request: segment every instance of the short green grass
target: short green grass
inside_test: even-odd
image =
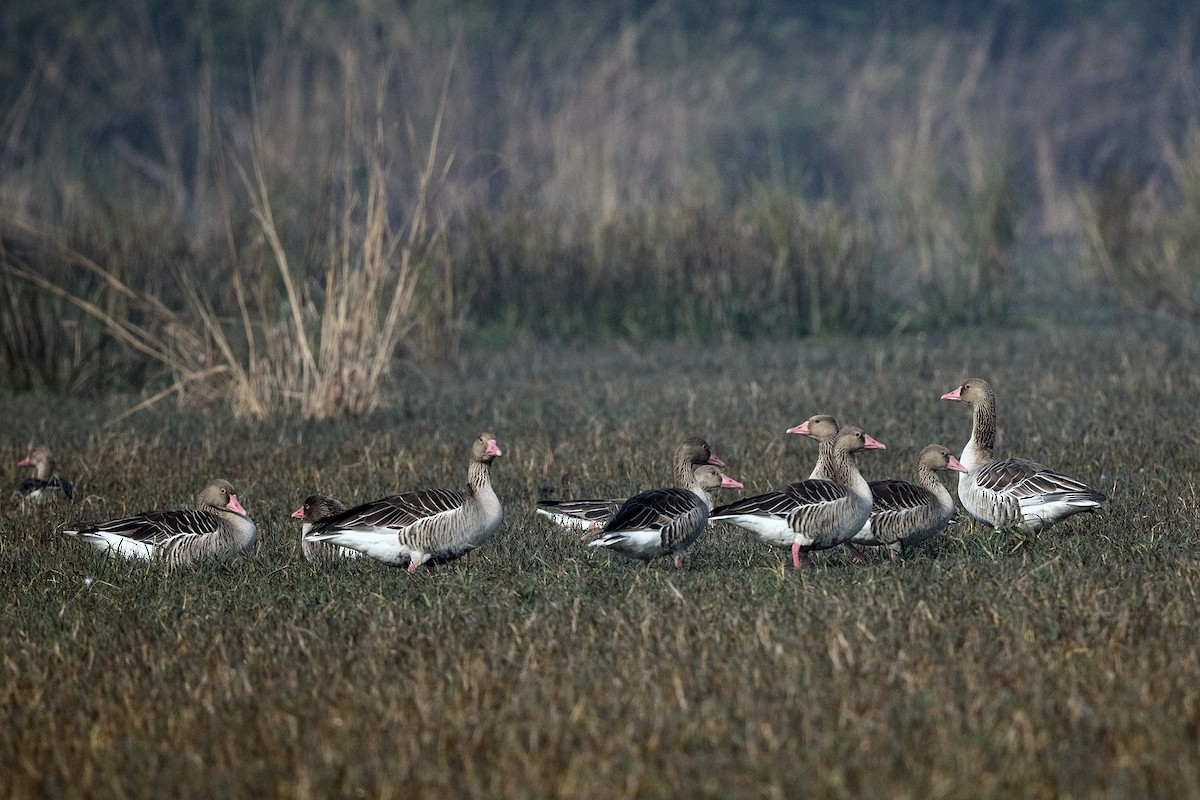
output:
[[[104,425],[132,401],[7,398],[1,474],[15,484],[22,447],[31,436],[49,441],[86,499],[73,508],[0,516],[0,791],[14,797],[874,797],[1200,796],[1200,549],[1195,540],[1200,343],[1192,331],[1146,320],[1123,325],[870,340],[607,349],[530,346],[470,354],[459,364],[405,375],[388,410],[359,421],[248,423],[163,409]],[[533,516],[534,502],[547,487],[579,496],[627,493],[668,481],[669,450],[684,434],[704,434],[752,493],[808,474],[816,446],[783,430],[820,411],[862,426],[889,446],[859,459],[867,477],[908,476],[920,447],[935,440],[960,451],[969,433],[968,413],[937,397],[972,374],[989,378],[1000,393],[1001,450],[1042,460],[1111,494],[1105,515],[1078,518],[1028,541],[965,524],[894,565],[877,552],[867,566],[853,566],[841,550],[818,555],[815,569],[794,573],[786,555],[723,525],[704,534],[679,572],[664,562],[645,568],[586,548]],[[366,562],[317,569],[299,559],[298,527],[287,515],[314,489],[354,503],[397,490],[461,483],[471,437],[493,430],[505,452],[492,473],[507,516],[492,543],[450,566],[414,575]],[[72,520],[188,503],[206,479],[232,479],[261,533],[253,557],[174,573],[108,560],[55,533]]]

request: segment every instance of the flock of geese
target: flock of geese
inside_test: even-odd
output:
[[[940,471],[958,472],[958,498],[967,513],[990,526],[1036,533],[1075,513],[1098,511],[1106,496],[1076,480],[1028,460],[995,458],[996,397],[988,382],[974,377],[941,398],[965,404],[974,410],[971,436],[959,459],[942,445],[930,444],[919,454],[915,483],[895,479],[868,483],[859,472],[854,457],[886,446],[856,426],[840,427],[832,416],[816,415],[787,431],[818,441],[818,460],[809,478],[772,491],[714,507],[714,491],[743,487],[721,470],[726,466],[703,439],[694,436],[681,442],[674,457],[675,487],[650,490],[628,498],[540,502],[536,512],[561,526],[583,532],[589,546],[605,548],[642,562],[669,556],[676,567],[710,521],[721,520],[745,529],[769,545],[790,550],[795,569],[811,564],[811,552],[845,545],[855,561],[863,561],[861,546],[887,547],[892,558],[943,530],[955,514],[954,499],[936,475]],[[350,508],[324,495],[312,495],[291,516],[302,521],[301,542],[304,558],[323,562],[365,556],[409,571],[455,560],[485,543],[502,523],[503,509],[491,483],[490,466],[503,453],[492,433],[482,433],[472,444],[466,487],[459,489],[431,489],[393,495]],[[116,556],[181,565],[209,559],[226,560],[252,549],[258,532],[228,480],[215,480],[198,495],[196,509],[153,511],[119,519],[83,524],[65,532]],[[13,496],[24,503],[74,496],[72,484],[57,475],[49,449],[38,445],[19,464],[36,468],[35,476],[23,481]]]

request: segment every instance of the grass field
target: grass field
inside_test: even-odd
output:
[[[392,407],[359,421],[250,423],[160,409],[104,425],[133,401],[6,397],[0,475],[13,485],[29,437],[48,440],[86,499],[76,507],[22,515],[5,505],[0,538],[0,791],[12,797],[881,797],[1179,797],[1200,795],[1200,548],[1195,544],[1200,343],[1191,327],[1145,319],[1087,327],[887,339],[600,349],[526,346],[468,353],[458,365],[409,373],[397,386]],[[859,458],[867,477],[912,476],[916,453],[934,440],[960,451],[970,431],[968,411],[937,397],[971,375],[987,377],[1000,393],[1000,451],[1039,459],[1112,495],[1104,516],[1077,518],[1028,542],[966,524],[893,565],[878,551],[867,566],[853,566],[841,550],[818,555],[815,569],[795,573],[786,557],[723,525],[704,534],[679,572],[664,562],[646,568],[590,550],[533,517],[542,488],[567,486],[575,496],[623,494],[667,482],[669,451],[687,433],[704,435],[752,493],[807,475],[816,446],[783,431],[819,411],[862,426],[889,448]],[[470,439],[494,430],[505,453],[492,471],[506,521],[487,547],[431,575],[356,562],[319,570],[301,561],[293,510],[310,491],[321,490],[353,503],[398,490],[463,482]],[[260,530],[257,552],[230,565],[174,572],[118,563],[54,533],[71,521],[188,503],[208,477],[229,477]]]

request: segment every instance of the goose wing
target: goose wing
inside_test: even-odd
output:
[[[564,517],[577,520],[580,525],[588,524],[603,525],[619,511],[625,501],[618,499],[598,499],[594,500],[558,501],[542,501],[537,504],[538,512],[557,521]]]
[[[782,489],[738,500],[715,508],[710,517],[717,518],[732,516],[759,516],[788,518],[799,510],[834,502],[847,496],[848,490],[845,486],[833,481],[821,479],[809,479],[786,486]]]
[[[974,476],[976,484],[981,490],[1003,494],[1022,499],[1047,498],[1069,498],[1073,497],[1100,502],[1106,500],[1106,496],[1077,480],[1053,471],[1035,462],[1014,458],[989,463],[980,468]]]
[[[873,481],[869,485],[873,498],[873,516],[909,510],[920,507],[937,505],[937,501],[932,493],[920,486],[898,479],[890,479],[881,481]]]
[[[823,479],[810,479],[787,486],[784,491],[792,501],[792,506],[786,516],[788,523],[792,530],[799,531],[803,529],[807,520],[814,518],[821,518],[849,496],[849,489],[841,483]]]
[[[34,494],[43,490],[47,487],[47,482],[34,477],[30,477],[22,480],[12,496],[14,500],[19,500]]]
[[[795,499],[789,496],[785,490],[768,492],[760,495],[743,498],[715,508],[710,515],[714,518],[732,516],[773,516],[782,517],[795,507]]]
[[[313,526],[308,538],[313,539],[323,534],[352,530],[363,531],[386,529],[401,530],[420,521],[461,508],[465,501],[464,495],[457,490],[431,489],[390,496],[355,507],[328,518]]]
[[[76,532],[81,535],[94,534],[107,534],[161,547],[170,541],[213,534],[220,528],[220,521],[216,515],[204,510],[187,509],[154,511],[128,517],[80,526]]]
[[[679,489],[658,489],[642,493],[627,500],[608,524],[604,527],[605,532],[632,530],[662,529],[678,519],[701,512],[698,500],[692,492]]]

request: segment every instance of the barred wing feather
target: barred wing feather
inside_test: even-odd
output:
[[[619,511],[624,501],[619,499],[602,500],[550,501],[538,502],[537,513],[549,517],[558,524],[579,527],[590,525],[602,526]]]
[[[937,506],[937,500],[931,492],[924,488],[903,480],[890,479],[881,481],[874,481],[869,484],[874,504],[873,516],[892,512],[899,512],[924,506]]]
[[[313,537],[339,530],[351,530],[404,529],[420,521],[461,508],[465,501],[464,495],[457,490],[432,489],[391,496],[350,509],[342,513],[326,519],[315,525],[309,535]]]
[[[645,492],[627,500],[606,527],[604,531],[641,530],[663,527],[677,517],[684,516],[697,510],[698,500],[692,492],[680,489],[658,489]]]
[[[174,539],[213,534],[220,528],[220,520],[214,515],[206,511],[189,509],[155,511],[129,517],[81,526],[77,532],[81,535],[106,533],[157,546],[161,546]]]
[[[1056,472],[1034,462],[1014,458],[988,463],[977,470],[974,476],[976,484],[981,490],[1007,494],[1022,499],[1043,496],[1060,496],[1079,495],[1080,499],[1102,501],[1108,499],[1101,493],[1096,491],[1079,481]]]
[[[799,508],[836,501],[847,496],[848,492],[846,487],[833,481],[821,479],[808,479],[787,486],[780,490],[746,498],[716,508],[712,513],[713,517],[744,515],[766,515],[786,518]]]

